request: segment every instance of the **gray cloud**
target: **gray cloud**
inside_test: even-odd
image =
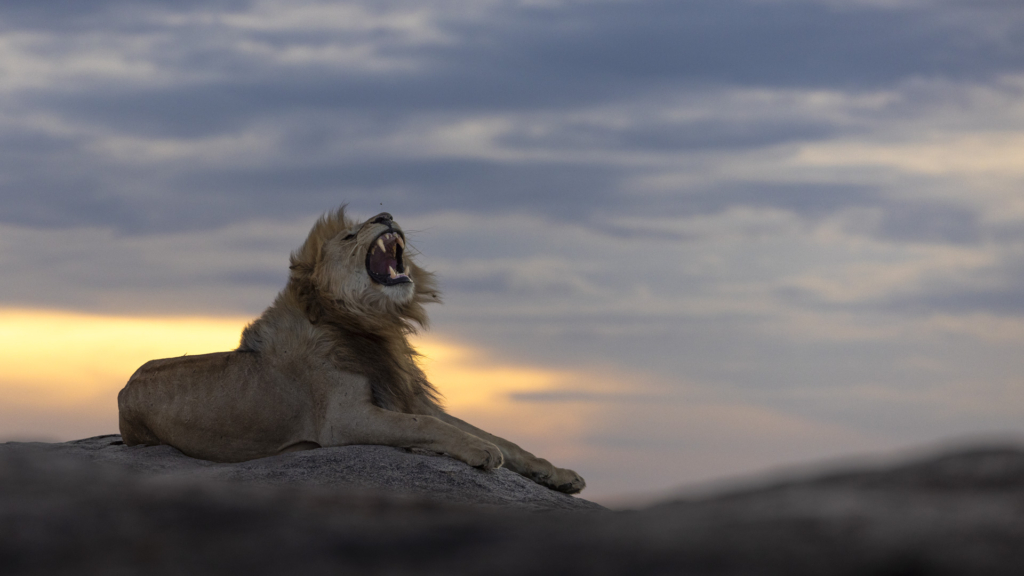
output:
[[[431,5],[431,20],[450,40],[411,44],[387,30],[240,29],[217,23],[167,24],[167,15],[246,13],[249,3],[168,3],[145,7],[113,1],[57,9],[8,5],[0,9],[5,30],[52,34],[49,48],[34,49],[43,58],[74,52],[76,33],[148,38],[148,51],[129,55],[161,70],[155,78],[74,79],[71,85],[35,86],[6,95],[5,109],[16,116],[49,115],[89,128],[74,134],[24,128],[8,129],[0,140],[4,171],[0,192],[6,202],[2,221],[42,226],[100,225],[134,233],[217,226],[246,218],[306,214],[345,199],[370,199],[411,210],[525,211],[579,220],[603,213],[698,213],[735,205],[782,207],[806,214],[869,201],[883,194],[846,187],[752,183],[744,191],[731,184],[658,202],[640,199],[621,183],[639,170],[595,160],[497,161],[462,158],[409,158],[369,144],[375,138],[403,138],[411,123],[437,115],[500,114],[575,109],[700,88],[705,95],[730,87],[812,87],[863,91],[922,76],[982,80],[1024,70],[1024,53],[1011,47],[1024,30],[1020,13],[1011,2],[890,8],[857,5],[839,9],[816,3],[709,2],[574,3],[545,7],[500,4],[482,16],[460,16],[442,3]],[[776,118],[701,118],[671,122],[635,121],[617,128],[569,121],[540,136],[513,127],[494,143],[517,150],[688,152],[740,151],[864,132],[869,126],[823,119],[800,120],[789,116]],[[112,161],[89,147],[96,135],[189,139],[236,135],[256,126],[270,127],[277,154],[258,166],[223,163],[217,167],[164,159],[141,166]],[[368,42],[378,54],[414,63],[411,67],[379,70],[274,62],[263,54],[238,49],[241,39],[282,48]],[[978,236],[970,214],[947,212],[918,217],[896,210],[878,232],[893,239],[929,238],[962,242]],[[349,148],[325,158],[319,151],[339,143]]]
[[[983,226],[980,221],[977,212],[965,207],[935,202],[931,203],[923,202],[910,203],[906,202],[896,202],[886,205],[885,214],[879,226],[878,233],[881,237],[901,241],[917,241],[962,244],[974,243],[980,240],[983,234]]]
[[[84,4],[73,0],[53,0],[45,6],[9,3],[0,8],[3,17],[0,21],[0,30],[62,31],[67,32],[104,30],[133,31],[152,29],[144,16],[152,14],[154,10],[170,10],[176,12],[186,12],[197,9],[224,10],[240,10],[252,6],[253,0],[158,0],[141,7],[131,0],[98,0]]]
[[[824,139],[839,134],[839,128],[831,124],[794,121],[727,120],[717,119],[685,122],[653,126],[631,126],[622,130],[584,124],[562,126],[548,134],[536,135],[521,131],[508,133],[500,138],[498,142],[514,147],[542,147],[547,148],[635,150],[703,150],[755,148],[796,141]]]
[[[437,25],[455,41],[409,47],[383,33],[294,31],[168,28],[160,31],[175,34],[158,45],[169,49],[153,59],[167,67],[217,73],[209,79],[180,86],[101,84],[70,94],[32,94],[54,108],[68,107],[110,123],[122,122],[142,130],[218,129],[254,115],[284,108],[372,111],[376,115],[445,110],[461,112],[569,107],[633,97],[640,93],[698,85],[805,86],[865,89],[923,76],[982,80],[1022,70],[1024,57],[1012,44],[1024,31],[1024,17],[1013,3],[891,9],[856,6],[839,9],[807,2],[772,3],[704,0],[683,3],[660,1],[638,3],[601,2],[544,7],[505,5],[487,17],[468,20],[443,12],[435,13]],[[210,40],[212,35],[245,38],[278,46],[311,46],[366,37],[389,55],[412,58],[419,66],[392,71],[359,71],[316,65],[284,65],[268,61],[265,56],[239,51],[233,44]],[[102,30],[104,16],[122,11],[118,5],[105,11],[100,3],[90,29]],[[171,4],[164,9],[188,15],[193,6]],[[114,34],[124,17],[112,17]],[[195,33],[197,42],[181,42]],[[218,8],[238,10],[239,3]],[[34,11],[18,9],[25,18]]]
[[[976,271],[970,278],[957,278],[931,283],[913,294],[896,296],[885,299],[878,305],[883,309],[902,314],[923,315],[938,313],[957,315],[982,313],[1004,318],[1024,318],[1024,267],[1014,252],[1009,252],[998,264]]]
[[[745,206],[786,210],[809,217],[827,215],[845,208],[877,205],[885,201],[879,191],[870,187],[845,184],[814,183],[800,184],[733,183],[725,182],[712,189],[697,193],[684,195],[677,199],[681,214],[709,214],[719,212],[732,207]]]
[[[476,61],[496,62],[506,68],[540,70],[556,89],[600,78],[608,85],[610,81],[715,83],[781,86],[835,86],[860,88],[890,84],[915,75],[934,75],[961,78],[985,78],[1022,67],[1024,56],[1006,42],[1020,36],[1022,19],[1019,7],[1006,3],[972,8],[970,4],[889,8],[854,6],[841,9],[808,2],[763,3],[702,1],[681,3],[660,0],[643,5],[615,3],[580,5],[569,19],[567,13],[540,8],[512,11],[496,21],[502,26],[487,32],[488,46],[470,53]],[[520,50],[503,49],[515,45]]]
[[[675,398],[664,395],[644,394],[602,393],[567,390],[555,390],[557,391],[533,392],[518,392],[510,394],[510,399],[517,402],[532,403],[571,403],[580,402],[589,403],[593,402],[602,403],[655,403],[660,404],[681,402],[682,398]]]
[[[955,313],[967,313],[982,312],[1005,317],[1013,316],[1024,317],[1024,286],[1019,286],[990,290],[967,290],[949,294],[927,295],[918,297],[910,301],[906,300],[891,303],[892,307],[912,311],[939,311]]]

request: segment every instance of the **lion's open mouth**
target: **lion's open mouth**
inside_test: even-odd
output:
[[[411,278],[405,273],[405,267],[402,256],[405,244],[404,239],[399,233],[390,231],[382,234],[375,239],[367,253],[366,262],[366,269],[372,280],[384,285],[392,285],[412,282]]]

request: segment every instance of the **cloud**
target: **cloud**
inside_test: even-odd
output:
[[[754,148],[798,141],[824,139],[838,131],[834,125],[795,121],[760,121],[713,119],[647,126],[631,125],[619,129],[583,124],[539,128],[535,131],[521,130],[504,133],[496,140],[499,144],[515,148],[543,147],[548,148],[590,149],[594,148],[635,151],[653,150],[657,151],[702,150]]]
[[[589,391],[563,390],[552,390],[554,391],[524,392],[519,391],[511,393],[509,397],[512,401],[530,403],[575,403],[579,402],[618,403],[653,403],[660,404],[668,402],[682,402],[683,398],[674,398],[662,395],[658,395],[638,393],[605,393]]]
[[[612,214],[696,214],[733,206],[776,207],[815,217],[847,205],[891,207],[885,182],[835,181],[835,168],[881,165],[913,173],[923,157],[933,167],[984,166],[998,156],[1000,171],[1014,165],[998,137],[972,149],[970,134],[879,147],[877,132],[894,123],[915,127],[934,125],[963,94],[942,98],[944,87],[921,88],[921,77],[1002,86],[1004,111],[1016,86],[1004,79],[1022,68],[1005,44],[1022,25],[1011,5],[834,5],[800,2],[654,2],[628,5],[612,2],[532,4],[488,3],[471,10],[451,2],[368,4],[240,2],[131,6],[112,1],[66,10],[49,19],[30,9],[9,7],[0,39],[8,48],[5,104],[0,109],[6,223],[40,226],[101,226],[135,234],[217,227],[264,217],[298,217],[346,200],[402,207],[412,213],[451,209],[490,214],[514,210],[598,225]],[[928,213],[926,226],[894,208],[877,232],[892,238],[969,242],[982,235],[969,210]],[[973,94],[977,110],[996,95]]]
[[[937,203],[893,203],[887,207],[877,230],[881,237],[894,240],[917,242],[921,241],[951,244],[962,244],[978,242],[982,238],[983,228],[977,211],[960,206]]]
[[[183,313],[222,315],[257,314],[268,305],[287,278],[288,253],[302,242],[310,224],[304,219],[298,227],[287,223],[257,221],[200,233],[188,231],[171,234],[122,236],[103,228],[45,228],[0,226],[0,244],[6,248],[0,254],[0,264],[7,272],[0,281],[0,287],[6,304],[24,307],[71,309],[145,315]]]
[[[1024,165],[1019,160],[1024,152],[1024,136],[1018,131],[1003,131],[991,133],[975,133],[966,135],[946,134],[932,141],[899,143],[862,143],[838,141],[822,145],[808,145],[795,157],[794,162],[812,165],[867,167],[876,166],[896,168],[907,172],[936,176],[963,174],[1004,174],[1017,177],[1024,175]]]
[[[1005,42],[1020,30],[1021,14],[1009,3],[991,4],[977,10],[970,5],[878,7],[858,5],[842,8],[807,2],[762,3],[701,1],[682,3],[660,1],[638,5],[613,2],[576,5],[569,19],[568,9],[509,9],[497,20],[501,25],[488,31],[489,46],[468,53],[478,62],[497,63],[518,72],[530,67],[534,76],[541,74],[555,90],[600,77],[608,87],[612,78],[625,82],[714,83],[771,86],[887,86],[918,74],[979,79],[1019,69],[1022,57]],[[502,50],[511,44],[521,48],[515,51]]]
[[[1006,256],[1008,261],[978,271],[977,275],[969,279],[961,279],[934,284],[912,296],[897,296],[884,301],[884,306],[905,313],[926,314],[938,311],[948,314],[958,315],[987,314],[1004,318],[1024,318],[1024,273],[1017,255],[1011,253]]]

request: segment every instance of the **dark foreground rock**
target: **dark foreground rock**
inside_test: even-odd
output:
[[[215,463],[188,457],[170,446],[124,446],[118,434],[64,443],[8,443],[8,450],[20,451],[29,450],[61,458],[90,461],[123,468],[165,481],[183,480],[198,481],[228,481],[258,486],[317,487],[348,491],[378,492],[398,497],[428,499],[441,503],[509,507],[540,511],[598,509],[603,507],[591,502],[553,491],[504,468],[483,472],[451,458],[377,445],[363,445],[325,448],[303,451],[238,463]]]
[[[0,574],[215,574],[241,572],[263,574],[642,574],[917,575],[1024,574],[1024,448],[980,449],[881,470],[837,474],[699,499],[675,501],[632,513],[595,510],[542,510],[540,506],[473,505],[420,496],[397,496],[394,487],[341,486],[326,475],[284,480],[267,471],[252,475],[219,472],[211,465],[199,465],[188,473],[101,458],[84,456],[69,445],[0,445]],[[116,438],[106,437],[80,442],[93,447]]]

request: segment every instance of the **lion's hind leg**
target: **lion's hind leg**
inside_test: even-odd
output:
[[[119,428],[123,443],[128,446],[141,445],[152,446],[162,444],[156,436],[148,427],[127,417],[122,409],[119,414]]]
[[[118,393],[119,430],[125,445],[132,446],[141,444],[150,446],[162,444],[159,439],[140,419],[131,405],[131,401],[129,388],[131,384],[131,380],[128,385]]]

